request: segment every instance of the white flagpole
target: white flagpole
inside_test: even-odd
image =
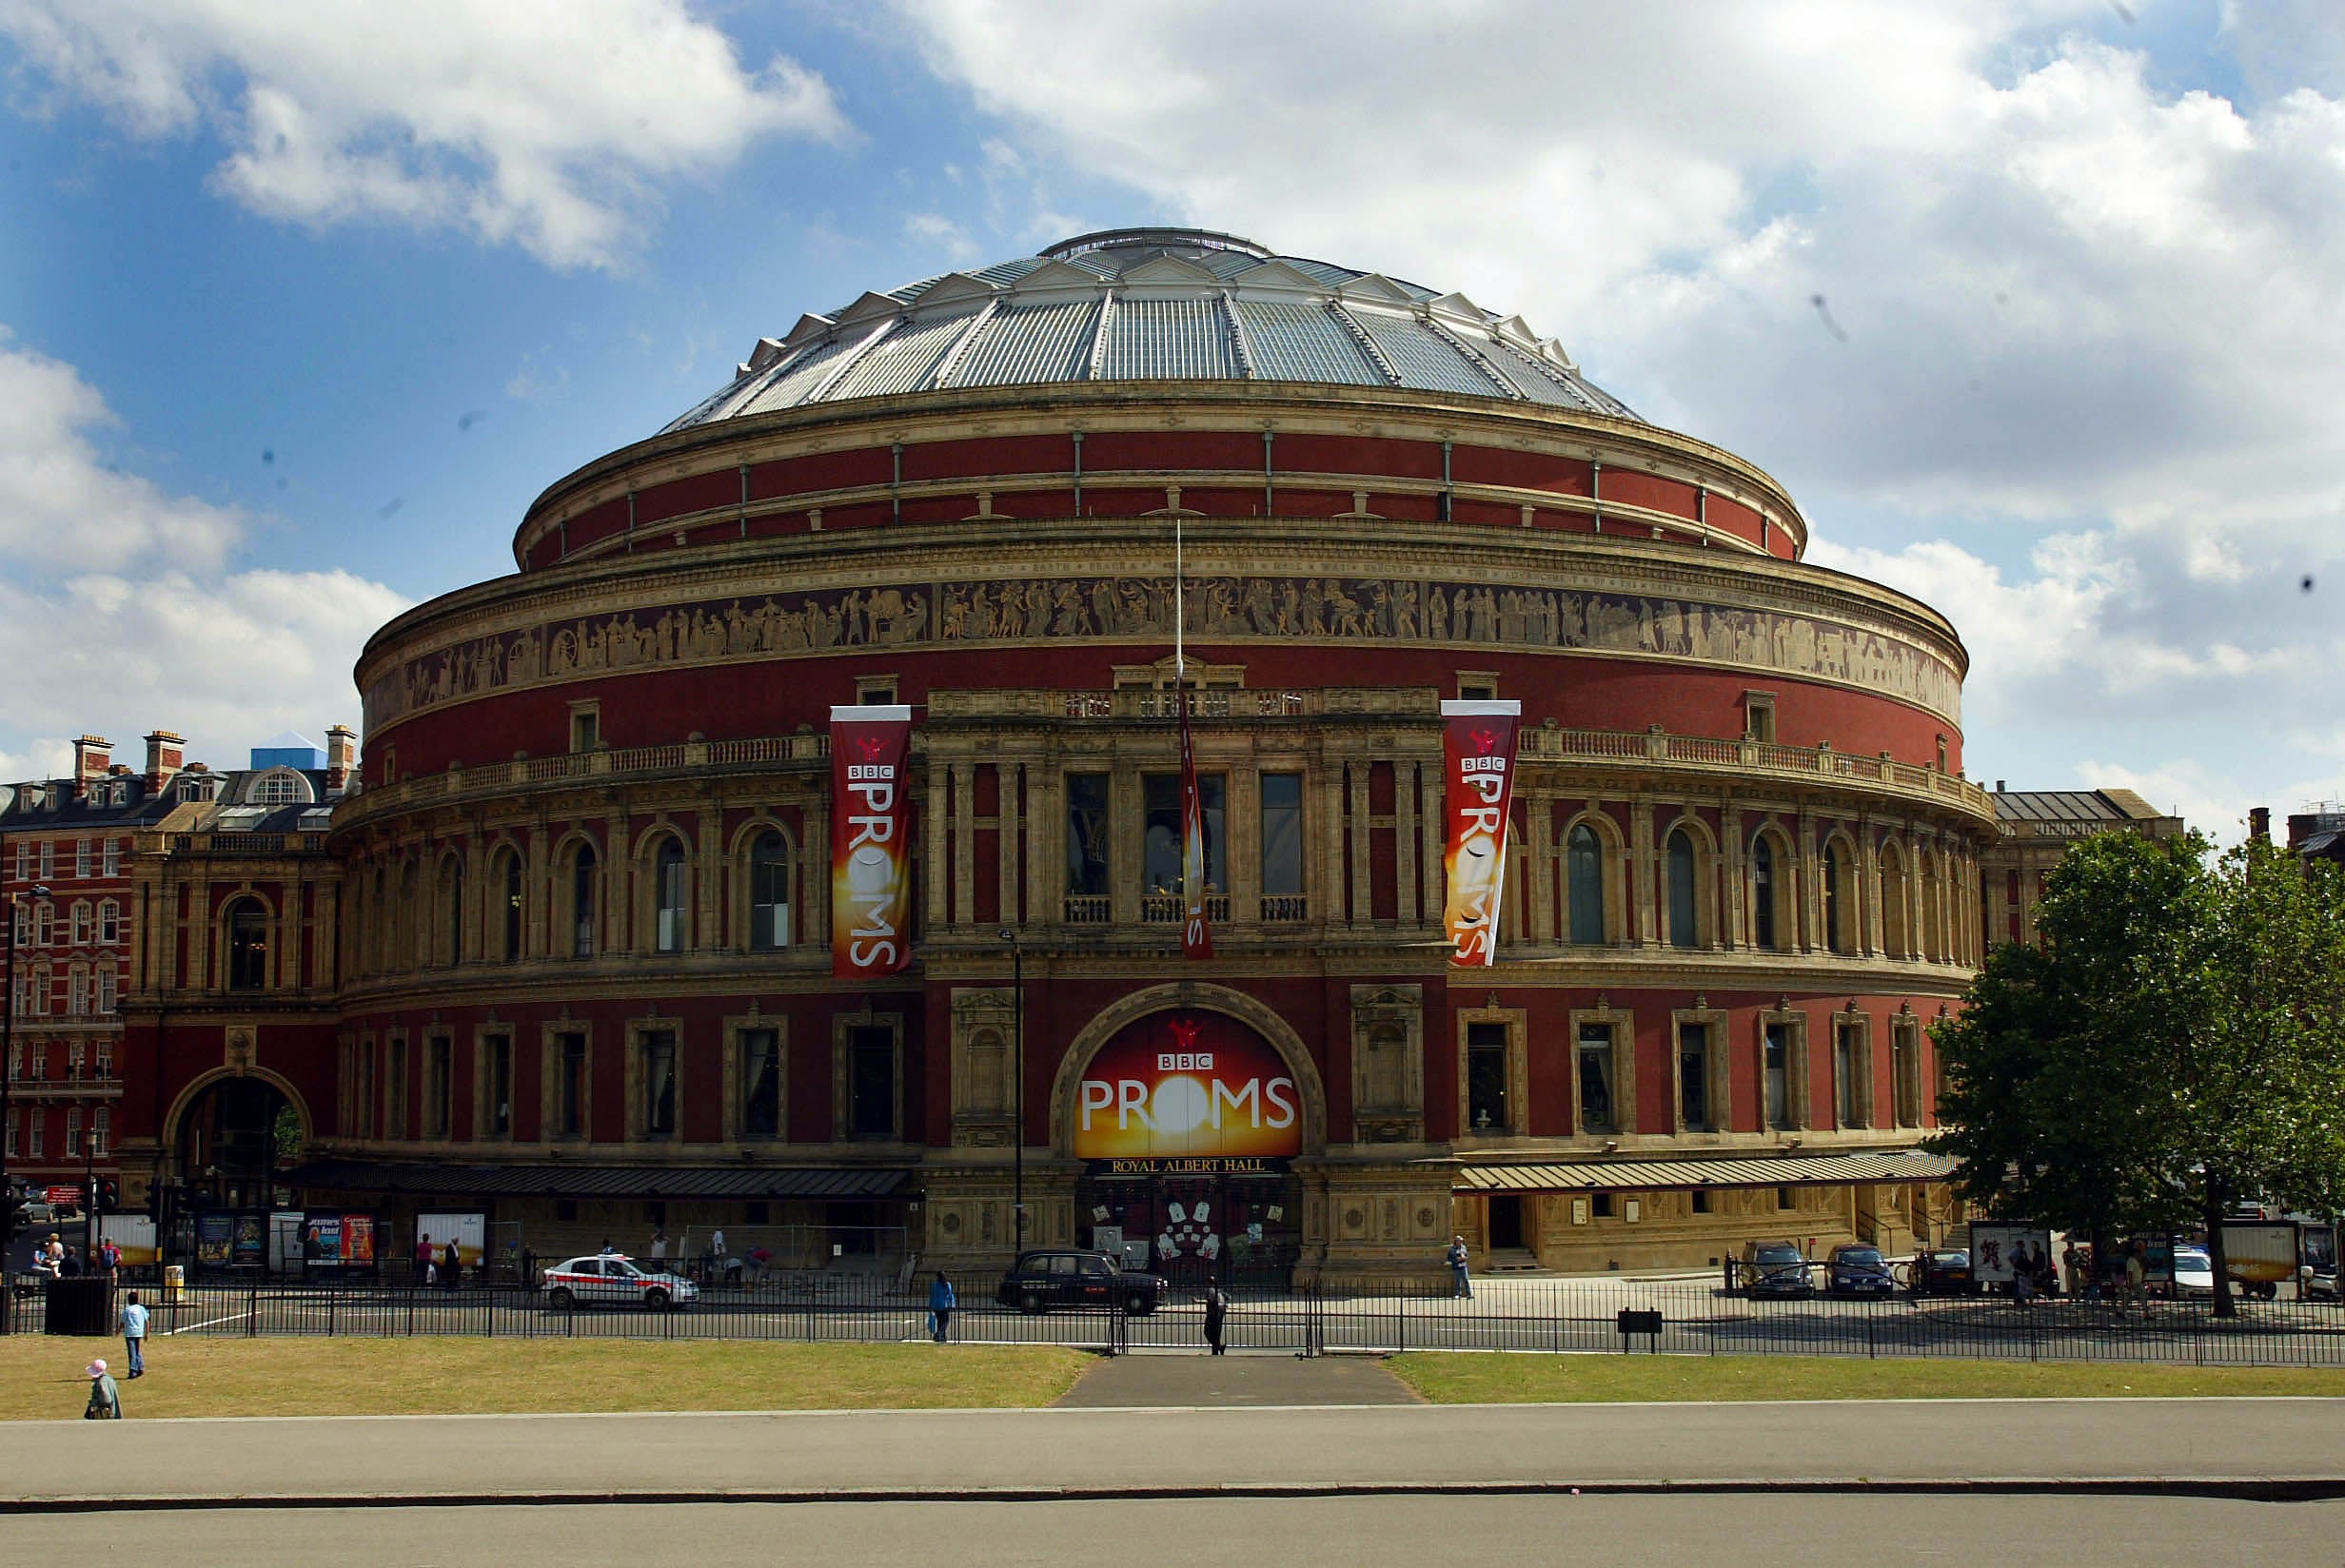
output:
[[[1183,591],[1182,533],[1181,519],[1175,517],[1175,551],[1176,665],[1176,692],[1182,694],[1178,699],[1185,704],[1185,661],[1184,643],[1185,622],[1185,595]]]

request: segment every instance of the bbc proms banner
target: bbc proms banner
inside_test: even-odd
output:
[[[906,970],[910,961],[908,924],[910,898],[908,755],[912,709],[902,705],[835,706],[832,711],[831,752],[833,766],[832,871],[832,939],[835,978],[886,976]]]
[[[1447,822],[1445,931],[1454,946],[1453,964],[1485,968],[1494,963],[1502,897],[1519,700],[1445,700],[1445,795]]]

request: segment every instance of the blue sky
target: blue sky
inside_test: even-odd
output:
[[[1559,335],[1593,376],[1656,420],[1726,444],[1778,474],[1809,512],[1818,559],[1915,591],[1954,616],[1976,655],[1967,725],[1973,773],[2039,788],[2124,783],[2220,831],[2251,805],[2345,794],[2345,732],[2330,686],[2339,662],[2345,373],[2345,32],[2324,8],[2090,0],[1632,8],[1529,4],[1064,7],[918,0],[884,5],[403,4],[344,26],[278,0],[0,0],[0,776],[53,769],[71,735],[177,728],[218,763],[275,731],[355,720],[346,670],[366,632],[403,604],[509,569],[508,536],[531,497],[576,465],[653,430],[723,381],[758,336],[876,288],[1117,223],[1187,221],[1468,293]]]

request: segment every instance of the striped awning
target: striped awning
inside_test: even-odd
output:
[[[1463,1193],[1507,1192],[1532,1193],[1923,1183],[1947,1181],[1960,1163],[1951,1157],[1913,1150],[1897,1152],[1774,1156],[1761,1158],[1653,1161],[1591,1160],[1565,1163],[1481,1165],[1464,1166],[1455,1173],[1454,1190]]]
[[[474,1198],[528,1197],[643,1199],[852,1200],[896,1196],[914,1184],[914,1172],[899,1167],[720,1166],[619,1166],[544,1164],[477,1166],[325,1160],[300,1167],[288,1175],[292,1185],[345,1192],[375,1192]]]

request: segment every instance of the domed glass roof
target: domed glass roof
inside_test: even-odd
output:
[[[798,322],[786,337],[761,339],[734,380],[661,432],[803,405],[941,389],[1067,382],[1266,381],[1409,388],[1637,418],[1625,404],[1586,380],[1553,339],[1538,337],[1519,316],[1498,316],[1463,296],[1305,258],[1280,256],[1237,236],[1197,229],[1140,228],[1090,233],[1054,245],[1039,255],[923,280]]]

